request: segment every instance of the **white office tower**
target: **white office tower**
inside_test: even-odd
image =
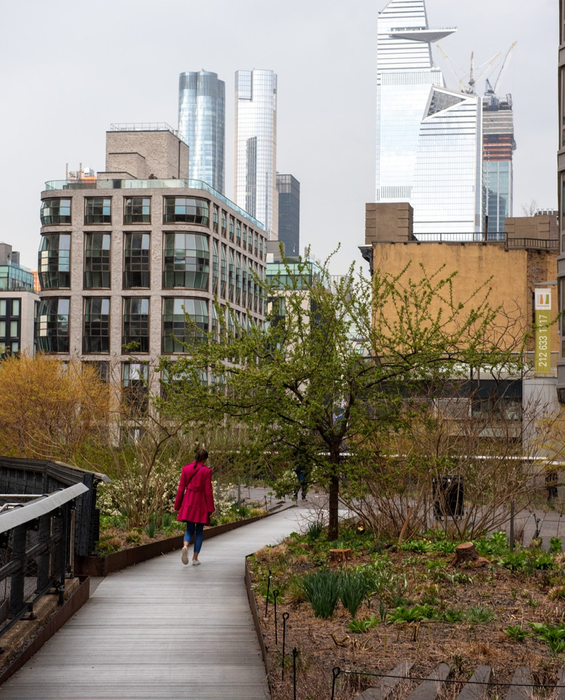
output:
[[[479,96],[447,90],[441,70],[433,64],[431,44],[457,31],[452,29],[429,29],[424,0],[391,0],[379,15],[378,26],[377,77],[377,139],[376,202],[409,202],[414,208],[414,233],[419,234],[442,234],[447,240],[450,236],[464,240],[481,230],[481,105]]]
[[[278,193],[276,183],[276,125],[277,103],[277,76],[272,70],[249,70],[236,71],[235,108],[235,159],[234,198],[236,203],[252,216],[264,224],[269,240],[278,240]]]

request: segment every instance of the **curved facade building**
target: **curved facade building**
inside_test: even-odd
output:
[[[266,275],[266,236],[261,224],[204,182],[188,179],[188,149],[171,128],[117,127],[107,134],[106,172],[99,172],[96,182],[50,181],[41,195],[41,240],[39,254],[39,275],[42,289],[38,320],[38,350],[67,360],[73,357],[96,363],[103,375],[111,377],[114,384],[121,382],[123,389],[142,389],[160,357],[187,353],[186,343],[194,342],[194,329],[185,323],[185,311],[203,333],[220,331],[215,299],[229,324],[258,325],[264,320],[263,297],[256,280]]]
[[[179,77],[179,135],[190,148],[190,178],[203,181],[219,192],[224,193],[225,125],[225,82],[219,79],[216,73],[206,71],[181,73]]]
[[[276,125],[277,103],[277,76],[272,70],[249,70],[236,71],[235,108],[235,176],[234,180],[235,202],[246,211],[264,224],[269,240],[278,240],[278,194],[276,180]]]

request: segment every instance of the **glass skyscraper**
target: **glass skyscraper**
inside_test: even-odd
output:
[[[181,73],[179,77],[179,136],[189,145],[189,178],[204,181],[218,191],[224,194],[225,118],[225,82],[219,79],[216,73],[206,71]]]
[[[270,240],[276,240],[278,236],[278,195],[276,183],[276,125],[277,103],[277,76],[272,70],[237,70],[235,80],[235,159],[234,198],[236,203],[255,218],[262,222]]]
[[[300,205],[300,183],[293,175],[277,173],[276,180],[279,197],[278,208],[278,234],[279,240],[284,246],[284,251],[286,256],[295,256],[299,255]]]
[[[377,58],[377,135],[376,202],[409,202],[414,208],[414,232],[470,234],[480,230],[481,208],[481,118],[480,99],[474,95],[462,94],[447,90],[441,70],[433,65],[431,44],[455,32],[453,28],[437,29],[429,28],[424,0],[391,0],[379,14]]]

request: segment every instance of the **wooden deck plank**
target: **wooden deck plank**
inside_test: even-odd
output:
[[[1,687],[1,699],[37,700],[54,698],[79,700],[112,699],[158,700],[193,697],[202,700],[263,700],[269,696],[264,668],[247,600],[243,579],[244,556],[297,530],[301,511],[293,509],[204,542],[201,567],[183,566],[177,551],[109,576],[101,582],[90,600],[24,667]]]
[[[441,663],[428,677],[425,681],[424,681],[408,696],[407,700],[435,700],[441,692],[442,686],[442,681],[446,679],[450,673],[450,668],[446,663]]]
[[[531,700],[532,696],[532,678],[530,668],[526,667],[518,667],[515,671],[512,679],[512,683],[517,685],[510,687],[506,695],[506,700]]]
[[[404,661],[399,664],[389,673],[391,677],[382,677],[375,686],[368,689],[359,696],[357,700],[385,700],[399,685],[408,674],[413,665],[413,662]]]
[[[488,684],[491,678],[492,670],[490,666],[478,666],[475,670],[472,676],[457,697],[456,700],[481,700],[486,697],[488,690]]]

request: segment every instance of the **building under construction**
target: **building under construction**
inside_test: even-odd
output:
[[[485,220],[485,229],[492,239],[497,234],[504,236],[504,218],[512,216],[513,170],[513,152],[516,148],[513,122],[512,99],[509,93],[503,100],[497,96],[488,79],[483,100],[483,213]]]

